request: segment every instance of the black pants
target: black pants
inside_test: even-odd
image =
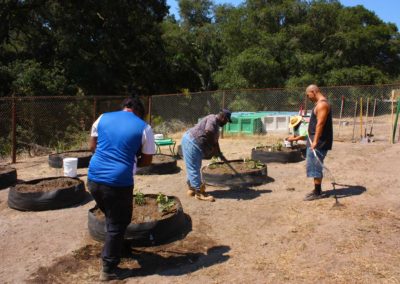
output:
[[[125,231],[131,221],[133,205],[133,186],[123,187],[111,187],[88,180],[88,187],[98,207],[102,210],[105,215],[106,227],[106,234],[105,243],[101,255],[103,262],[103,270],[106,272],[116,267],[120,262],[121,252],[123,244]]]

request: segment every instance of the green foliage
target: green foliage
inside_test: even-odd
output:
[[[11,154],[12,148],[11,142],[7,138],[3,137],[0,137],[0,157],[10,156],[9,155]]]
[[[16,60],[7,66],[8,75],[12,78],[11,89],[13,92],[19,95],[34,96],[53,96],[62,94],[66,84],[66,79],[63,73],[63,69],[59,66],[50,67],[46,67],[42,64],[34,60],[24,60],[26,61]]]
[[[265,167],[265,164],[258,160],[248,159],[244,159],[244,162],[249,169],[261,169]]]
[[[136,189],[134,193],[134,203],[140,206],[142,206],[146,204],[145,195],[138,189]]]
[[[157,196],[156,201],[158,205],[160,213],[161,212],[162,212],[166,213],[171,211],[175,204],[175,201],[167,196],[161,193],[160,192]]]
[[[166,0],[149,1],[141,0],[87,1],[76,3],[68,1],[52,0],[48,1],[3,1],[0,5],[2,24],[0,28],[0,96],[7,96],[14,92],[26,96],[75,95],[79,87],[86,94],[120,94],[135,89],[145,94],[177,92],[183,89],[192,92],[221,89],[259,88],[284,86],[301,87],[313,82],[322,85],[363,84],[378,84],[392,82],[400,77],[400,35],[395,25],[385,23],[372,12],[362,6],[344,7],[337,1],[276,0],[270,1],[248,0],[237,7],[230,5],[216,5],[210,0],[179,0],[180,20],[167,15]],[[238,106],[250,107],[239,101]]]

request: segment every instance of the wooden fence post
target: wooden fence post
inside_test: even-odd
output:
[[[148,122],[150,126],[152,123],[152,97],[151,94],[148,98]]]
[[[16,156],[17,148],[16,150],[17,145],[16,134],[16,104],[15,93],[13,93],[12,96],[12,111],[11,115],[12,125],[12,163],[16,163]]]

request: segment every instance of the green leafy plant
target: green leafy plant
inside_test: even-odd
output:
[[[244,162],[249,169],[260,169],[266,166],[265,165],[265,164],[258,160],[248,159],[243,159]]]
[[[277,142],[271,146],[272,151],[280,151],[282,150],[282,146],[283,146],[281,142],[279,141]]]
[[[134,196],[134,200],[135,204],[139,205],[140,206],[144,205],[145,203],[146,205],[145,195],[139,190],[135,190]]]
[[[167,196],[161,193],[160,192],[157,196],[156,200],[160,212],[169,212],[175,204],[175,201]]]
[[[210,161],[211,162],[209,166],[207,166],[211,169],[215,169],[219,167],[220,167],[219,161],[220,162],[221,162],[220,158],[216,156],[213,156]]]

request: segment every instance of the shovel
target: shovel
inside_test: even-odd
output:
[[[219,156],[221,159],[239,178],[240,179],[245,183],[247,181],[242,177],[244,176],[242,176],[236,171],[225,157],[222,154]]]

